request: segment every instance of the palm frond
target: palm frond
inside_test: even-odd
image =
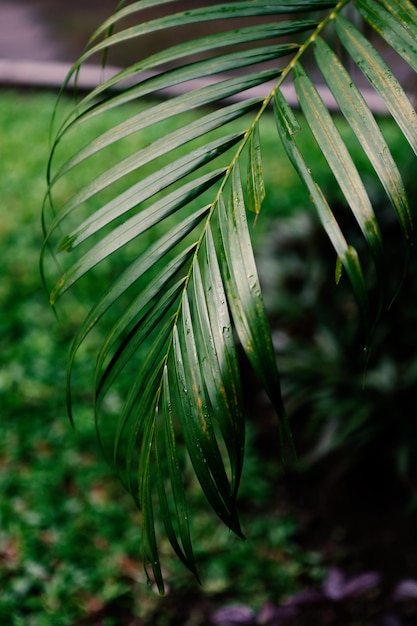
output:
[[[404,262],[406,267],[414,236],[412,214],[401,174],[378,123],[361,91],[360,70],[383,101],[413,151],[417,156],[417,115],[409,96],[380,51],[388,46],[401,55],[410,71],[417,72],[417,10],[408,0],[395,1],[245,0],[198,6],[178,13],[171,9],[171,1],[143,0],[124,5],[98,29],[68,77],[68,83],[96,53],[110,55],[114,48],[135,42],[139,59],[80,98],[57,128],[48,166],[48,189],[44,211],[45,241],[42,257],[43,268],[49,248],[69,254],[60,275],[49,291],[52,305],[85,276],[110,261],[115,273],[96,300],[74,339],[68,366],[68,409],[72,416],[71,376],[78,350],[94,328],[101,324],[107,331],[97,354],[94,401],[98,436],[105,454],[141,509],[144,558],[162,592],[163,582],[158,550],[160,523],[178,556],[197,575],[185,486],[191,466],[211,507],[224,523],[241,536],[236,504],[243,463],[245,419],[235,333],[277,413],[283,447],[290,434],[281,397],[279,374],[250,239],[246,211],[259,215],[265,196],[260,126],[272,103],[278,137],[306,189],[335,250],[338,280],[342,266],[350,279],[368,333],[377,314],[369,300],[368,271],[315,177],[315,167],[303,150],[305,135],[314,137],[340,189],[341,197],[356,221],[365,246],[373,260],[381,294],[379,309],[384,301],[384,245],[370,191],[321,93],[326,85],[371,164],[404,235]],[[147,34],[162,37],[169,31],[204,24],[205,34],[158,50],[149,56],[141,54]],[[60,187],[83,171],[88,175],[75,193],[55,206]],[[123,403],[116,415],[106,415],[105,399],[117,387]],[[80,150],[64,158],[59,155],[68,135],[81,136]],[[117,121],[97,136],[89,134],[96,121],[118,113]],[[365,37],[357,26],[358,19],[365,20],[374,37]],[[292,81],[297,99],[295,106],[288,101],[286,87]],[[155,15],[142,22],[143,10]],[[353,14],[344,10],[353,3]],[[118,157],[120,145],[127,151]]]

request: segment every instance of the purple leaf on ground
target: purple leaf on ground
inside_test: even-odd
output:
[[[294,606],[306,604],[312,604],[323,601],[327,596],[321,591],[310,589],[312,590],[304,590],[292,596],[288,603],[288,605]]]
[[[243,605],[235,605],[226,607],[220,609],[213,614],[211,618],[213,625],[218,626],[252,626],[256,623],[256,619],[254,611],[248,607]]]
[[[345,584],[343,592],[343,597],[355,597],[366,593],[371,590],[376,588],[380,584],[381,580],[381,575],[376,572],[367,572],[369,573],[364,573],[357,576],[353,577]]]
[[[411,579],[406,579],[397,584],[393,592],[392,596],[394,600],[400,600],[413,599],[417,598],[417,580]]]
[[[338,600],[342,599],[344,594],[345,578],[343,574],[340,569],[336,568],[331,568],[325,581],[324,580],[323,589],[324,593],[327,598],[333,600]]]

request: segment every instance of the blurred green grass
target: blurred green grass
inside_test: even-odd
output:
[[[194,533],[204,586],[200,588],[171,555],[167,545],[161,546],[169,594],[162,600],[147,588],[140,560],[140,515],[98,453],[90,411],[89,379],[82,380],[81,401],[77,409],[80,432],[72,431],[65,412],[65,370],[70,338],[86,310],[86,303],[69,294],[67,301],[68,314],[61,323],[54,318],[41,283],[38,262],[42,239],[40,213],[44,193],[50,121],[56,98],[55,93],[3,92],[0,97],[0,127],[3,162],[0,171],[0,243],[1,249],[0,284],[0,621],[15,626],[74,626],[78,624],[128,625],[178,623],[178,615],[188,609],[187,624],[203,624],[208,618],[207,608],[226,602],[249,602],[255,610],[270,598],[275,602],[292,593],[301,584],[323,576],[319,555],[302,552],[294,540],[298,525],[288,514],[282,513],[275,491],[279,465],[269,461],[251,445],[253,426],[249,429],[248,450],[241,496],[243,525],[249,540],[242,542],[230,536],[204,508],[198,489],[190,495],[195,505]],[[255,245],[260,247],[278,212],[283,216],[308,208],[308,197],[298,185],[291,168],[283,159],[271,129],[272,119],[266,119],[264,161],[275,163],[264,169],[269,196],[254,232]],[[82,355],[81,374],[88,371],[92,356],[87,352]],[[396,143],[396,128],[384,122],[384,131]],[[320,178],[324,187],[334,184],[324,168]],[[358,156],[363,171],[370,167],[364,155]],[[397,158],[402,159],[402,141],[395,148]],[[88,279],[81,294],[89,290]],[[311,146],[313,161],[317,157]]]

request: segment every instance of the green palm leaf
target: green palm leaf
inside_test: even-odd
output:
[[[382,101],[417,156],[417,116],[409,96],[381,53],[387,45],[400,54],[410,71],[417,72],[417,9],[407,0],[396,1],[244,0],[201,6],[175,13],[170,0],[142,0],[122,6],[95,32],[87,48],[70,73],[64,86],[98,53],[108,56],[114,48],[134,42],[139,56],[133,63],[80,98],[56,128],[48,166],[48,185],[43,220],[46,236],[41,260],[46,283],[46,252],[57,249],[63,268],[49,290],[53,306],[88,273],[98,272],[104,263],[114,268],[112,277],[94,297],[94,303],[75,336],[68,363],[68,408],[72,418],[72,374],[78,351],[97,326],[106,330],[97,352],[94,392],[94,409],[100,445],[143,513],[142,530],[145,566],[162,592],[163,580],[158,549],[160,533],[165,532],[178,557],[197,575],[186,486],[191,469],[215,513],[240,536],[237,497],[242,473],[245,436],[245,420],[235,334],[277,413],[283,451],[291,437],[281,396],[279,374],[250,239],[246,213],[253,212],[258,220],[267,192],[263,176],[262,121],[272,103],[278,138],[305,187],[335,250],[337,281],[342,266],[351,282],[368,334],[384,301],[385,249],[371,193],[320,88],[326,85],[366,155],[403,231],[405,265],[414,239],[412,214],[401,172],[356,80],[358,67]],[[380,288],[380,304],[375,311],[368,296],[374,276],[344,231],[315,174],[315,166],[304,151],[305,137],[314,138],[337,184],[345,206],[357,222],[365,249],[371,254]],[[145,37],[200,25],[205,27],[204,35],[143,55]],[[80,147],[73,155],[59,156],[69,135],[80,137]],[[116,389],[122,401],[115,415],[107,408],[106,399]],[[106,130],[94,135],[95,120],[115,119]],[[67,179],[81,181],[73,195],[64,199]],[[364,37],[357,25],[360,18],[369,25],[374,37]],[[290,106],[285,90],[291,80],[298,100]],[[144,10],[155,11],[154,18],[143,20]],[[336,52],[343,47],[345,64]],[[353,4],[353,13],[345,13],[346,5]]]

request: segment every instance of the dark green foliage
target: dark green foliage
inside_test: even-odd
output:
[[[409,71],[417,71],[417,10],[408,0],[302,1],[204,3],[176,12],[175,3],[146,0],[120,4],[117,11],[94,33],[85,51],[69,73],[65,86],[100,52],[104,61],[113,49],[133,40],[138,43],[137,56],[130,65],[78,99],[69,114],[56,109],[56,124],[48,167],[48,185],[43,214],[44,238],[41,266],[52,306],[93,274],[100,287],[93,295],[93,305],[75,336],[68,367],[68,410],[73,420],[73,379],[79,351],[92,337],[97,355],[93,388],[94,418],[102,450],[142,512],[142,548],[145,571],[163,593],[164,579],[158,547],[166,534],[176,554],[197,576],[187,492],[190,474],[194,473],[213,512],[240,537],[242,533],[236,503],[242,473],[246,422],[235,335],[277,414],[281,456],[292,440],[281,392],[281,382],[252,247],[247,212],[257,219],[268,192],[263,175],[262,126],[272,104],[276,146],[282,146],[312,202],[333,249],[336,282],[349,278],[365,331],[364,346],[369,350],[375,326],[407,274],[414,238],[414,222],[402,171],[362,91],[365,77],[392,119],[414,162],[417,154],[417,114],[397,75],[397,67],[390,68],[383,57],[388,49],[398,53]],[[375,189],[382,189],[390,217],[402,233],[401,256],[392,273],[382,231],[385,217],[377,211]],[[334,101],[371,168],[361,171],[357,154],[340,133],[329,103]],[[149,33],[178,32],[178,44],[163,46],[147,57],[140,45]],[[313,140],[318,147],[320,156],[338,191],[338,200],[323,187],[318,166],[304,146]],[[64,265],[54,277],[46,262],[50,252],[57,252]],[[81,173],[75,193],[65,194],[65,185]],[[76,136],[80,142],[67,159],[62,151]],[[206,35],[193,39],[193,26],[205,23]],[[175,96],[159,103],[161,89],[175,89]],[[107,130],[95,134],[97,119],[102,119]],[[293,85],[296,107],[289,100],[287,85]],[[113,268],[111,276],[99,274],[105,267]],[[180,36],[184,25],[192,26],[188,35]],[[367,26],[366,38],[357,25]],[[214,24],[223,26],[221,33],[212,29]]]
[[[302,550],[293,539],[298,526],[290,515],[281,515],[274,500],[276,463],[267,463],[257,454],[250,428],[241,502],[243,522],[250,537],[246,542],[233,538],[205,508],[196,480],[190,481],[190,494],[196,519],[192,529],[198,541],[197,556],[203,567],[204,592],[174,557],[166,540],[161,547],[169,592],[166,605],[147,586],[141,560],[141,516],[100,455],[89,407],[90,395],[91,352],[85,351],[80,359],[77,378],[76,431],[71,428],[65,411],[65,366],[72,330],[87,312],[88,295],[94,285],[91,280],[86,280],[83,304],[71,299],[71,319],[56,322],[40,285],[37,261],[42,229],[36,226],[43,189],[41,183],[47,151],[47,133],[55,96],[3,92],[0,104],[0,122],[3,144],[14,168],[0,171],[3,204],[0,212],[2,261],[0,268],[1,352],[0,385],[0,622],[14,626],[53,626],[143,624],[174,624],[182,605],[189,619],[194,599],[197,624],[209,618],[209,612],[227,596],[242,602],[250,595],[255,605],[260,607],[272,593],[282,597],[297,590],[301,578],[321,579],[322,573],[318,555]],[[37,144],[37,151],[26,150],[28,144]]]

